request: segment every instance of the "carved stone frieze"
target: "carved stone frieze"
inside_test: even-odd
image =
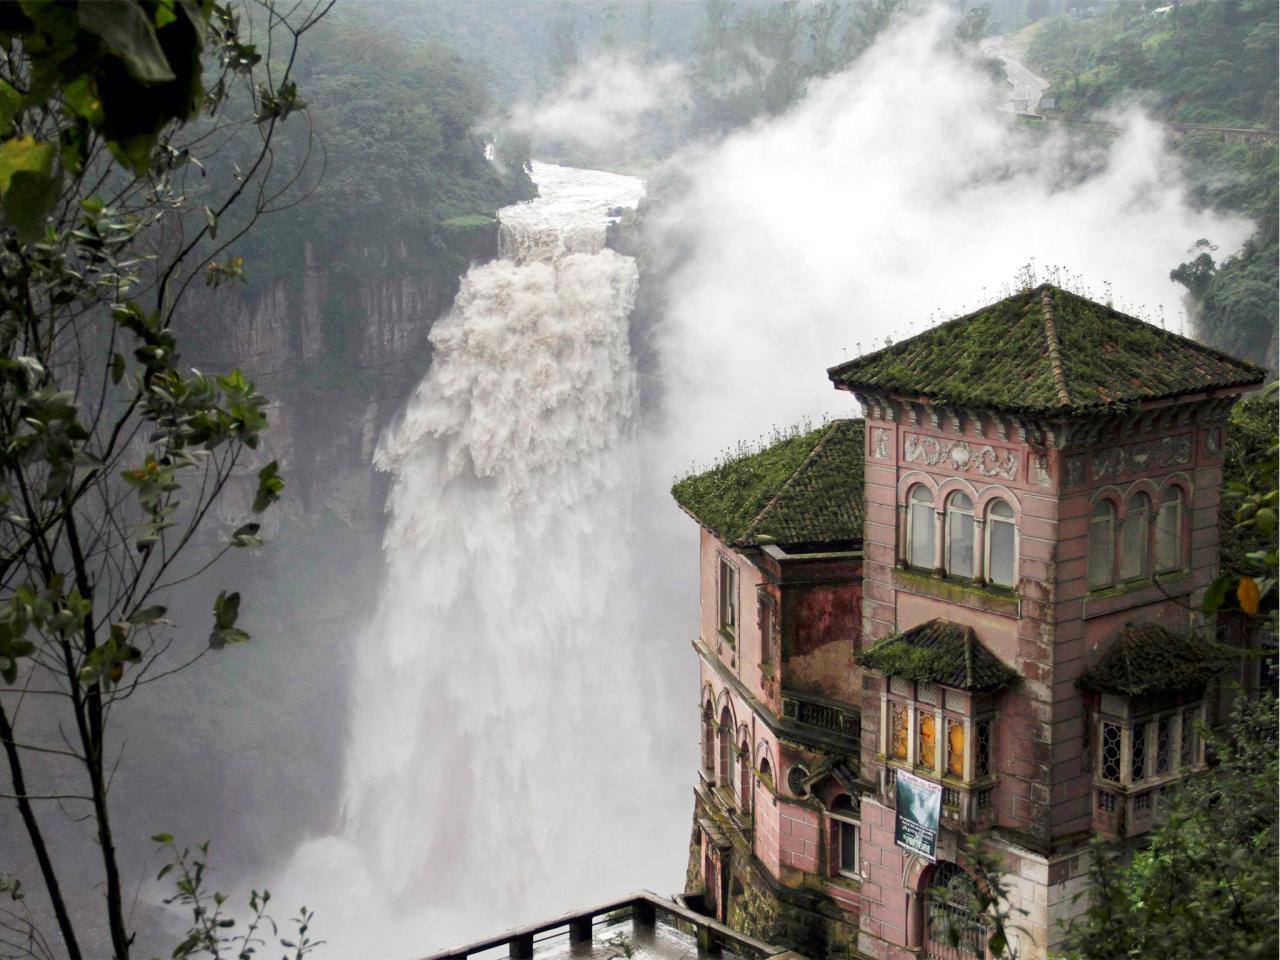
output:
[[[1047,454],[1035,454],[1033,457],[1033,474],[1034,482],[1041,486],[1047,487],[1051,485],[1051,475],[1050,471],[1049,458]]]
[[[1192,453],[1192,440],[1189,433],[1177,436],[1158,438],[1095,452],[1091,458],[1091,480],[1103,479],[1114,480],[1131,473],[1147,471],[1153,468],[1164,469],[1185,465],[1190,462]]]
[[[1085,456],[1081,453],[1064,458],[1065,466],[1066,486],[1071,487],[1077,486],[1083,482],[1085,469]]]
[[[885,460],[889,459],[889,430],[882,428],[874,428],[872,433],[873,439],[873,456],[878,459]]]
[[[909,462],[917,462],[932,466],[942,465],[950,469],[1013,481],[1018,478],[1020,458],[1017,452],[988,444],[974,443],[963,440],[947,440],[935,437],[907,433],[903,443],[903,458]]]

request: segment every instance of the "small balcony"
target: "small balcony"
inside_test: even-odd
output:
[[[860,747],[861,729],[861,711],[852,705],[816,695],[784,690],[782,696],[782,711],[784,719],[828,732],[847,740],[850,754],[856,756]]]

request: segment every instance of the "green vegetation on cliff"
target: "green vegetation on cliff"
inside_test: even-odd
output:
[[[1136,97],[1146,102],[1158,119],[1172,123],[1275,130],[1277,111],[1277,18],[1275,4],[1264,0],[1221,0],[1177,5],[1160,14],[1139,3],[1122,2],[1095,18],[1058,17],[1037,26],[1027,52],[1032,65],[1050,80],[1060,114],[1067,119],[1084,119]],[[1176,266],[1170,276],[1187,287],[1198,307],[1196,322],[1201,336],[1213,345],[1276,369],[1277,294],[1277,149],[1274,142],[1230,142],[1235,139],[1200,134],[1184,137],[1176,146],[1198,188],[1199,200],[1218,209],[1251,217],[1258,228],[1240,252],[1219,262],[1207,240],[1187,263]]]

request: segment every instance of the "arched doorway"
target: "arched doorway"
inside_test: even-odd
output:
[[[987,956],[986,949],[987,929],[985,919],[979,911],[974,893],[973,880],[955,863],[940,860],[925,879],[923,894],[924,917],[925,957],[930,960],[982,960]]]

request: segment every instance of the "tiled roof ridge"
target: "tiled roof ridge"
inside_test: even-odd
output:
[[[825,432],[802,462],[779,488],[756,516],[736,539],[737,544],[746,541],[779,501],[781,497],[805,471],[823,449],[829,440],[835,433],[838,426],[851,421],[852,417],[830,421]]]
[[[1051,294],[1052,286],[1044,283],[1040,290],[1040,301],[1043,309],[1044,327],[1048,350],[1048,356],[1059,399],[1063,405],[1070,406],[1073,402],[1066,383],[1061,356],[1061,351],[1054,322],[1054,314]]]

